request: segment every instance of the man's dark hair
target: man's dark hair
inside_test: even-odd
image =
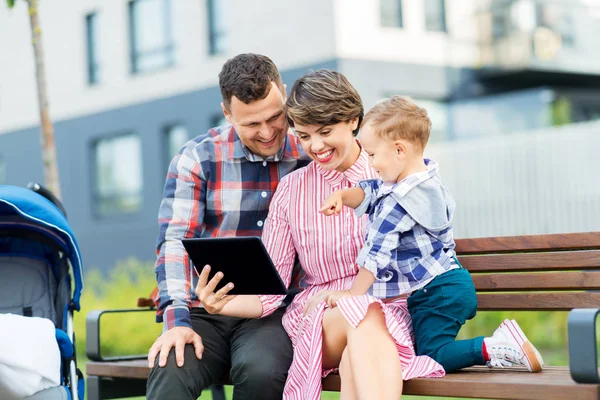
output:
[[[283,85],[279,71],[271,59],[263,55],[250,53],[245,54],[240,54],[230,59],[224,64],[219,76],[219,84],[224,105],[229,111],[232,95],[246,104],[254,101],[266,98],[270,91],[272,81],[284,92]]]

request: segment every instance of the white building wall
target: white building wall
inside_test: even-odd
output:
[[[47,75],[51,117],[56,120],[64,119],[216,85],[222,64],[231,56],[244,52],[256,52],[269,55],[281,69],[285,69],[333,59],[335,55],[335,44],[332,0],[308,0],[288,2],[273,0],[221,0],[231,26],[228,51],[224,56],[208,56],[208,26],[205,2],[200,0],[172,0],[172,31],[175,49],[175,67],[148,73],[130,75],[129,34],[127,0],[41,0],[40,11]],[[10,11],[4,6],[0,7],[0,133],[37,124],[38,118],[33,59],[27,10],[24,1],[17,1],[16,7]],[[87,85],[85,14],[96,10],[99,15],[99,58],[101,73],[101,83],[92,87]]]
[[[600,158],[597,153],[600,148],[600,122],[592,122],[501,136],[489,136],[474,140],[445,143],[430,146],[426,153],[440,163],[440,174],[451,190],[457,203],[454,224],[456,237],[472,237],[596,231],[600,230]]]
[[[379,1],[347,0],[335,0],[337,51],[340,58],[377,60],[429,65],[476,66],[479,52],[476,41],[478,27],[476,10],[477,0],[446,0],[446,13],[448,33],[440,32],[430,32],[425,29],[425,19],[424,0],[402,1],[404,28],[381,27]]]

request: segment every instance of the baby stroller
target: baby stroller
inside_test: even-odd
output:
[[[61,365],[60,378],[60,386],[43,390],[30,398],[34,399],[70,399],[74,400],[83,399],[84,387],[83,374],[76,368],[75,349],[75,339],[73,323],[73,312],[80,309],[80,297],[83,284],[80,252],[73,233],[67,221],[63,206],[49,191],[37,184],[30,184],[29,189],[12,186],[0,185],[0,313],[5,317],[18,318],[22,321],[40,321],[48,325],[51,335],[54,327],[60,356],[56,355],[57,363]],[[7,314],[15,314],[28,317],[43,317],[53,322],[53,327],[44,320],[24,318]],[[0,330],[11,328],[0,326]],[[49,340],[54,344],[50,335]]]

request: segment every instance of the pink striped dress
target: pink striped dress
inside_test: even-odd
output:
[[[376,174],[368,165],[367,154],[363,151],[352,167],[342,173],[324,170],[315,162],[284,177],[281,181],[271,203],[262,238],[284,282],[289,285],[296,252],[306,275],[304,281],[307,285],[306,289],[296,296],[283,317],[283,325],[292,341],[294,353],[284,392],[284,399],[319,399],[321,392],[321,379],[332,371],[322,369],[322,320],[326,305],[322,303],[307,316],[303,317],[303,308],[307,300],[321,290],[340,290],[349,289],[359,270],[355,261],[365,238],[367,215],[357,219],[352,209],[344,207],[340,215],[327,217],[318,212],[323,199],[334,190],[353,187],[361,180],[375,178]],[[364,295],[340,299],[338,306],[351,325],[357,326],[366,313],[369,305],[374,302],[379,302],[384,312],[387,326],[396,344],[401,361],[404,380],[419,377],[440,377],[445,375],[443,368],[429,357],[415,355],[412,334],[412,326],[405,299],[400,299],[385,304],[375,297]],[[282,296],[261,296],[264,316],[273,312],[281,304]]]

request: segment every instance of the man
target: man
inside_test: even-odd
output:
[[[188,142],[170,164],[159,214],[160,231],[157,241],[156,272],[159,292],[157,322],[164,322],[163,332],[151,348],[148,357],[150,372],[147,394],[148,399],[196,399],[204,389],[229,373],[233,383],[235,399],[280,399],[292,356],[291,343],[281,324],[282,310],[265,319],[247,319],[210,315],[202,308],[194,290],[198,278],[181,243],[183,237],[260,236],[270,200],[281,178],[292,171],[308,162],[293,134],[289,132],[284,112],[285,88],[277,68],[268,57],[255,54],[241,54],[227,61],[219,75],[223,113],[230,125],[214,128]]]

